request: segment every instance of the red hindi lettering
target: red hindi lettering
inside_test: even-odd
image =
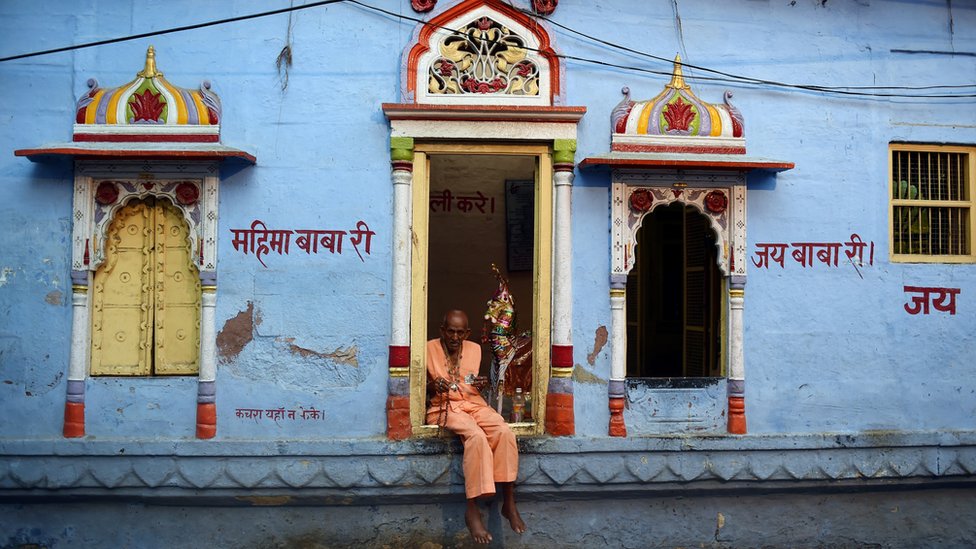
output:
[[[370,255],[371,243],[371,239],[375,232],[370,230],[368,226],[364,221],[361,220],[357,222],[357,228],[353,230],[349,231],[350,236],[350,241],[360,259],[364,262],[364,259],[359,250],[359,245],[365,237],[365,243],[364,250],[367,255]]]
[[[904,304],[904,308],[909,314],[914,315],[921,313],[927,315],[929,314],[929,300],[931,288],[910,286],[904,286],[904,293],[916,293],[920,295],[911,296],[911,307],[909,303]]]

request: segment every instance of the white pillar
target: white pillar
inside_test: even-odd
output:
[[[393,191],[393,259],[392,276],[393,280],[392,293],[392,332],[390,344],[394,346],[409,346],[411,269],[411,226],[410,221],[412,213],[411,192],[413,173],[401,165],[395,167],[392,173]]]
[[[204,287],[201,298],[200,339],[199,374],[198,382],[211,382],[215,381],[216,372],[215,321],[216,287]]]
[[[627,351],[626,334],[627,330],[626,305],[626,275],[611,275],[610,303],[611,311],[611,350],[612,358],[610,379],[608,385],[608,395],[610,414],[608,434],[617,437],[626,437],[627,433],[623,414],[626,398],[626,373]]]
[[[571,167],[567,170],[560,170],[558,164],[554,173],[554,209],[553,290],[552,345],[572,346],[572,303],[571,196],[574,174]]]
[[[745,401],[745,378],[743,328],[743,315],[745,276],[731,276],[729,287],[729,326],[730,340],[729,363],[728,396],[728,432],[736,434],[746,434]]]

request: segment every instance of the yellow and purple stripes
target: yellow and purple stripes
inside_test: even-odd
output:
[[[108,89],[98,88],[95,81],[89,80],[90,91],[77,102],[76,124],[102,125],[151,124],[174,125],[215,125],[219,123],[220,107],[215,95],[207,90],[190,90],[172,85],[159,75],[152,78],[139,77],[124,86]],[[136,93],[141,90],[147,91],[156,96],[157,101],[165,106],[159,119],[152,121],[143,120],[135,121],[131,108]]]

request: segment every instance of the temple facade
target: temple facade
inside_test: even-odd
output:
[[[427,0],[204,4],[174,0],[156,9],[113,2],[6,3],[0,7],[0,209],[0,546],[467,546],[459,443],[427,418],[426,341],[437,337],[445,310],[463,309],[483,350],[482,373],[503,376],[489,396],[519,437],[518,491],[529,530],[520,537],[502,526],[496,505],[488,507],[488,528],[503,546],[553,547],[965,545],[976,540],[976,333],[976,8],[945,3],[740,0],[725,2]]]

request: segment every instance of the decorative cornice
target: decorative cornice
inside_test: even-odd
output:
[[[586,107],[576,106],[514,106],[442,105],[399,103],[383,103],[382,108],[388,120],[471,121],[507,121],[530,122],[555,122],[576,123],[586,114]]]

